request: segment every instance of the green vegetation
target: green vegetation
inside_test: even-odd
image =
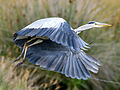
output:
[[[84,89],[89,90],[119,90],[120,88],[120,84],[117,84],[109,82],[105,82],[98,80],[90,79],[85,81],[83,80],[79,80],[75,79],[67,78],[65,76],[55,72],[44,70],[30,66],[28,66],[24,65],[19,68],[14,69],[15,65],[15,64],[11,62],[20,54],[20,50],[19,49],[13,42],[13,33],[21,29],[27,25],[38,19],[49,17],[58,16],[63,18],[67,20],[70,25],[74,28],[93,20],[94,21],[105,22],[113,25],[113,27],[107,28],[103,28],[90,30],[82,32],[80,35],[86,42],[90,43],[91,49],[86,53],[88,53],[93,56],[100,60],[103,64],[103,65],[100,69],[99,73],[95,75],[93,73],[92,78],[94,78],[103,79],[109,81],[120,82],[120,27],[120,9],[119,5],[120,1],[118,0],[105,0],[107,1],[101,0],[0,0],[0,90],[29,90],[49,89],[47,90],[54,89],[61,89],[80,90]],[[32,65],[27,62],[26,63],[28,65]]]

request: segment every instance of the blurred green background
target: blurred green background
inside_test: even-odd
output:
[[[46,90],[44,89],[53,90],[60,90],[58,89],[67,90],[120,90],[120,83],[116,83],[116,82],[120,82],[120,0],[0,0],[0,90]],[[58,16],[63,18],[72,26],[70,27],[76,28],[81,25],[88,23],[90,21],[96,21],[108,23],[114,25],[112,26],[113,27],[88,30],[81,33],[80,34],[83,40],[84,40],[89,43],[90,43],[91,48],[90,50],[86,52],[88,53],[96,58],[102,62],[103,64],[98,74],[92,74],[92,78],[87,80],[79,80],[75,79],[67,78],[65,76],[55,72],[44,70],[42,70],[38,68],[32,67],[34,65],[32,65],[26,61],[26,65],[21,66],[20,68],[14,69],[16,63],[12,63],[15,58],[20,54],[20,51],[18,47],[14,44],[13,39],[13,34],[17,31],[23,28],[27,25],[38,19],[49,17],[53,17],[54,16]],[[95,80],[93,78],[97,78],[101,80]]]

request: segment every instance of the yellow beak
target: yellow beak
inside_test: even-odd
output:
[[[109,27],[113,25],[107,24],[106,25],[102,25],[106,27],[107,26],[108,27],[109,25]]]

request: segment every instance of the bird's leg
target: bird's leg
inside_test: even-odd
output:
[[[27,43],[25,43],[21,53],[14,61],[15,63],[17,61],[23,56],[26,44]]]
[[[27,45],[25,48],[24,58],[23,56],[23,61],[17,64],[17,66],[18,66],[24,63],[26,58],[26,55],[28,47]]]
[[[21,54],[13,61],[16,62],[17,61],[23,56],[25,48],[26,48],[26,44],[30,42],[35,39],[37,38],[33,38],[29,40],[24,44]]]
[[[42,40],[37,40],[37,41],[25,47],[25,52],[24,50],[25,53],[24,54],[23,61],[17,64],[17,66],[18,66],[24,63],[26,58],[26,55],[28,48],[32,46],[42,42]]]

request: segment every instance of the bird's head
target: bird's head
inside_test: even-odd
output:
[[[94,21],[90,21],[90,22],[77,28],[76,30],[75,28],[75,32],[78,34],[82,31],[83,31],[93,28],[98,27],[96,28],[105,27],[112,26],[112,25],[104,23],[102,23]]]
[[[112,26],[112,25],[104,23],[102,23],[94,21],[90,21],[88,24],[93,27],[105,27]]]

